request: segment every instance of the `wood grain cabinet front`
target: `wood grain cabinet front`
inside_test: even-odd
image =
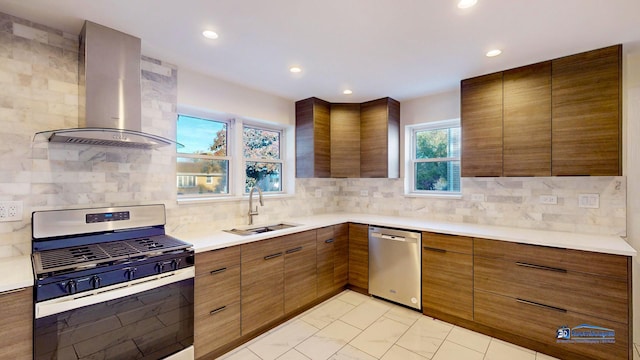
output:
[[[349,284],[363,290],[368,290],[369,271],[368,250],[368,225],[362,224],[350,223],[349,226]]]
[[[333,246],[334,260],[334,289],[339,289],[344,287],[348,284],[349,276],[349,225],[345,222],[344,224],[334,225],[334,241]]]
[[[195,300],[194,313],[194,343],[196,358],[202,357],[232,341],[237,339],[241,336],[240,319],[240,246],[225,248],[196,254]]]
[[[285,314],[291,313],[314,301],[317,297],[316,282],[316,230],[312,230],[285,236],[282,237],[284,256],[284,310]]]
[[[468,320],[473,320],[473,239],[468,237],[422,232],[422,297],[423,313],[426,315],[447,320],[452,316]]]
[[[30,287],[13,291],[0,293],[0,305],[3,315],[3,324],[0,328],[0,359],[12,359],[23,360],[32,359],[33,355],[33,346],[32,342],[33,338],[33,288]]]
[[[335,245],[334,230],[333,226],[330,226],[317,229],[317,289],[318,297],[329,293],[334,289],[334,247]]]

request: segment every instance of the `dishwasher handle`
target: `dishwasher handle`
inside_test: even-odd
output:
[[[378,232],[370,232],[370,237],[387,240],[400,241],[400,242],[415,243],[417,242],[417,240],[413,238],[407,238],[403,236],[393,235],[386,234]]]

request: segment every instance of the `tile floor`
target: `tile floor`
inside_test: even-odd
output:
[[[347,290],[341,293],[223,356],[224,360],[254,360],[343,359],[421,360],[425,359],[444,360],[550,360],[555,358],[425,316],[420,313],[384,301]]]

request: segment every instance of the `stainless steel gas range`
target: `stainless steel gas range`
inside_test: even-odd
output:
[[[165,234],[165,210],[163,205],[137,206],[33,212],[32,217],[33,236],[32,240],[35,281],[34,359],[193,359],[193,319],[194,253],[191,245]]]

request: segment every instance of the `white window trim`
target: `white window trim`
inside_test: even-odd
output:
[[[259,129],[264,129],[280,133],[280,159],[245,158],[243,152],[239,152],[242,154],[242,167],[241,174],[243,179],[242,184],[243,184],[242,189],[245,189],[246,178],[245,180],[246,173],[245,171],[247,162],[254,162],[277,163],[281,164],[281,187],[282,191],[276,192],[265,192],[264,195],[277,195],[286,194],[285,184],[286,162],[282,159],[286,157],[286,139],[284,126],[278,127],[269,124],[265,124],[248,121],[243,121],[241,126],[239,128],[241,146],[240,151],[243,151],[242,147],[243,141],[242,142],[243,129],[245,126]],[[248,196],[249,192],[245,192],[242,194]]]
[[[406,148],[405,155],[405,197],[425,197],[451,199],[462,199],[462,183],[460,183],[460,192],[425,190],[415,190],[415,172],[414,164],[422,162],[449,161],[461,160],[459,158],[416,159],[415,155],[416,141],[416,133],[420,131],[424,131],[441,129],[445,129],[453,127],[460,127],[460,118],[411,125],[405,126],[405,138],[411,139],[405,143],[410,145]]]

